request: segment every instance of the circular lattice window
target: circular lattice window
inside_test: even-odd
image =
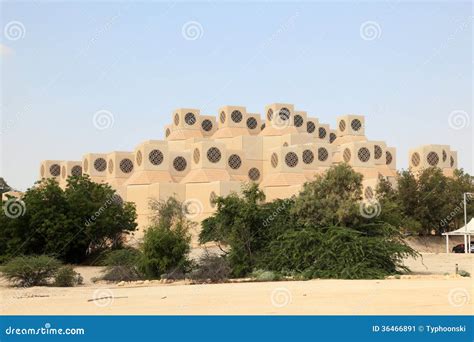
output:
[[[141,151],[138,151],[136,154],[136,162],[138,166],[141,166],[142,162],[142,155]]]
[[[193,154],[193,159],[196,164],[199,163],[200,159],[200,152],[198,148],[195,148]]]
[[[295,167],[298,163],[298,157],[296,153],[292,152],[288,152],[285,157],[285,162],[287,166],[291,167]]]
[[[186,124],[191,125],[191,126],[195,124],[196,122],[196,118],[194,114],[190,112],[188,112],[185,116],[185,120]]]
[[[450,158],[450,166],[453,167],[454,167],[455,161],[453,157],[451,155]]]
[[[226,118],[226,114],[223,110],[220,114],[220,121],[221,123],[225,123]]]
[[[64,180],[66,177],[66,167],[64,166],[62,166],[61,171],[61,175]]]
[[[267,113],[267,117],[268,121],[271,121],[273,118],[273,110],[271,109],[269,109]]]
[[[315,131],[316,127],[315,123],[311,121],[308,121],[307,124],[307,133],[313,133]]]
[[[82,174],[82,167],[78,165],[76,165],[72,167],[71,171],[71,175],[75,177],[81,176]]]
[[[246,123],[248,128],[250,129],[254,129],[256,128],[258,124],[257,120],[253,117],[249,117],[251,118],[248,118]]]
[[[114,164],[112,160],[109,160],[108,165],[108,170],[110,174],[112,174],[114,169]]]
[[[210,205],[213,209],[216,205],[217,196],[216,194],[213,190],[210,194],[209,199]]]
[[[125,158],[120,161],[120,170],[124,173],[129,173],[133,171],[134,166],[132,160]]]
[[[150,152],[148,157],[151,164],[156,165],[160,165],[163,161],[164,158],[163,153],[159,150],[155,149]]]
[[[45,169],[44,165],[41,165],[40,172],[42,178],[44,178],[45,174]]]
[[[173,162],[173,166],[175,170],[180,172],[185,170],[187,166],[187,163],[185,158],[181,156],[179,156],[175,158]]]
[[[373,199],[374,196],[373,189],[369,186],[365,188],[364,194],[365,198],[369,200]]]
[[[322,162],[326,161],[328,158],[329,154],[326,148],[320,147],[318,150],[318,160]]]
[[[105,159],[103,158],[97,158],[94,162],[94,167],[96,170],[97,171],[101,172],[105,171],[107,167],[107,163]]]
[[[215,163],[219,162],[221,158],[221,153],[219,149],[215,147],[212,147],[208,149],[207,153],[207,157],[210,162]]]
[[[419,165],[420,161],[420,157],[419,153],[416,152],[412,154],[411,161],[413,166],[417,167]]]
[[[239,169],[242,163],[241,158],[236,154],[231,154],[228,160],[228,164],[230,168],[235,169]]]
[[[358,156],[359,160],[363,162],[367,162],[370,158],[370,153],[369,149],[368,149],[364,147],[360,148],[358,152]]]
[[[57,164],[52,164],[49,169],[51,175],[55,177],[60,175],[61,169],[59,165]]]
[[[343,158],[346,163],[350,161],[351,159],[351,151],[347,148],[346,148],[343,153]]]
[[[250,168],[248,172],[248,176],[250,180],[254,181],[258,181],[259,180],[261,175],[259,170],[256,168]]]
[[[360,120],[358,119],[354,119],[353,121],[352,119],[351,126],[354,131],[359,131],[362,126],[362,124]]]
[[[390,165],[392,162],[393,158],[392,154],[388,151],[386,151],[386,165]]]
[[[330,137],[329,139],[330,143],[332,143],[336,140],[336,136],[337,137],[335,133],[330,133]]]
[[[447,158],[447,154],[445,150],[443,150],[442,153],[442,158],[443,162],[445,162]]]
[[[271,164],[273,168],[276,168],[278,165],[278,155],[275,153],[273,153],[271,157]]]
[[[171,132],[170,129],[166,129],[165,134],[167,138],[169,136]]]
[[[346,128],[346,124],[345,120],[340,120],[339,125],[339,130],[342,132],[344,132]]]
[[[178,126],[180,121],[179,115],[177,112],[174,117],[174,123],[177,127]]]
[[[84,159],[83,165],[85,172],[88,172],[89,168],[89,167],[88,163],[89,165],[88,159]]]
[[[212,130],[213,126],[213,124],[211,120],[207,119],[206,119],[202,121],[201,126],[204,131],[208,132]]]
[[[119,195],[118,194],[114,194],[112,198],[113,203],[114,203],[119,206],[123,206],[124,202],[123,198]]]
[[[439,157],[437,153],[435,152],[429,152],[427,156],[427,161],[429,165],[434,166],[438,165],[439,161]]]
[[[241,112],[238,110],[234,110],[231,114],[231,118],[233,122],[237,123],[241,122],[243,117]]]
[[[306,164],[311,164],[314,160],[314,153],[310,150],[304,150],[302,156],[303,162]]]
[[[302,116],[297,114],[297,115],[294,116],[294,125],[297,127],[301,127],[303,125],[304,121]]]
[[[319,127],[318,131],[318,135],[320,139],[324,139],[326,137],[327,133],[326,129],[322,127]]]
[[[287,120],[290,118],[290,113],[289,109],[288,109],[284,107],[285,108],[282,108],[279,112],[279,116],[282,121],[286,121]]]
[[[374,148],[374,158],[378,160],[379,159],[382,157],[383,153],[382,149],[379,145],[375,145]]]

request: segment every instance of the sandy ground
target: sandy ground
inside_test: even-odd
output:
[[[76,269],[85,277],[85,285],[73,288],[38,287],[23,289],[9,287],[4,282],[0,284],[0,294],[1,314],[35,314],[43,315],[64,314],[69,315],[78,314],[97,315],[151,314],[184,315],[194,314],[213,315],[240,314],[295,314],[336,315],[343,314],[368,315],[429,314],[470,315],[474,314],[473,296],[473,278],[454,277],[455,264],[474,275],[474,255],[452,254],[432,254],[424,253],[422,259],[405,261],[414,274],[403,276],[399,279],[371,280],[327,280],[235,283],[200,285],[189,285],[181,283],[163,284],[158,281],[139,283],[127,283],[121,287],[116,284],[92,284],[89,279],[100,274],[100,267],[80,267]]]

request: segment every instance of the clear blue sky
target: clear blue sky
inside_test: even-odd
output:
[[[368,139],[383,140],[397,148],[398,168],[406,168],[408,148],[427,143],[448,144],[459,151],[459,165],[473,173],[472,66],[472,2],[416,2],[301,2],[175,3],[155,2],[45,2],[1,3],[1,78],[2,156],[1,175],[14,187],[25,190],[37,179],[40,161],[44,159],[77,160],[86,152],[107,152],[115,150],[132,150],[140,141],[163,138],[163,126],[169,123],[172,110],[179,107],[200,108],[202,113],[215,115],[222,104],[245,105],[250,112],[262,112],[265,105],[274,102],[289,102],[334,127],[337,114],[354,113],[365,115]],[[97,130],[92,123],[93,114],[102,109],[110,111],[114,117],[114,125],[106,130]],[[453,129],[448,123],[450,113],[460,109],[471,123],[460,129]],[[186,40],[181,29],[190,21],[198,22],[202,28],[196,40]],[[361,25],[369,20],[377,24],[375,39],[360,33]],[[5,28],[13,21],[21,22],[20,38],[8,36]]]

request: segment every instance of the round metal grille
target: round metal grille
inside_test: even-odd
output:
[[[199,163],[200,159],[200,152],[198,148],[195,148],[193,154],[193,159],[196,164]]]
[[[318,131],[318,135],[320,139],[324,139],[326,137],[327,133],[326,129],[322,127],[319,127]]]
[[[169,136],[171,132],[170,129],[166,129],[165,134],[167,138]]]
[[[358,156],[359,160],[363,162],[367,162],[370,158],[370,153],[369,149],[363,147],[358,150]]]
[[[316,127],[315,123],[311,121],[308,121],[307,124],[307,133],[313,133],[315,131]]]
[[[220,114],[220,121],[221,123],[225,123],[226,118],[226,114],[223,110]]]
[[[82,167],[78,165],[76,165],[72,167],[71,171],[71,175],[75,177],[81,176],[82,174]]]
[[[445,150],[443,150],[442,153],[442,158],[443,162],[445,162],[447,158],[447,154]]]
[[[112,174],[114,169],[114,164],[112,160],[109,160],[108,165],[108,170],[110,174]]]
[[[133,171],[134,166],[132,160],[125,158],[120,161],[120,170],[124,173],[129,173]]]
[[[335,133],[330,133],[330,137],[329,139],[330,143],[333,143],[335,141],[337,137]]]
[[[250,168],[248,172],[248,176],[250,180],[254,181],[258,181],[259,180],[261,175],[259,170],[256,168]]]
[[[391,153],[392,152],[386,151],[386,165],[390,165],[391,164],[393,160],[393,157]]]
[[[282,121],[285,121],[289,119],[290,117],[290,113],[289,109],[288,109],[284,107],[279,111],[279,116]]]
[[[383,153],[382,149],[379,145],[375,145],[374,148],[374,158],[378,160],[379,159],[382,157]]]
[[[174,117],[174,123],[177,127],[178,126],[180,121],[179,115],[177,112]]]
[[[297,114],[297,115],[294,116],[294,125],[297,127],[301,127],[303,125],[304,121],[302,116]]]
[[[206,119],[202,121],[201,126],[204,131],[208,132],[212,130],[213,126],[213,124],[211,120],[207,119]]]
[[[163,154],[160,150],[156,149],[155,149],[150,152],[148,157],[151,164],[156,165],[160,165],[163,161],[164,157]]]
[[[413,166],[417,167],[419,165],[420,161],[420,157],[419,153],[416,152],[412,154],[411,161]]]
[[[105,171],[107,167],[107,163],[105,159],[103,158],[97,158],[94,162],[94,167],[96,170],[97,171],[101,172]]]
[[[215,202],[217,198],[216,192],[212,191],[209,196],[209,199],[210,205],[213,209],[216,205],[216,202]]]
[[[247,119],[246,123],[248,128],[251,129],[255,129],[257,127],[258,123],[256,119],[252,117],[251,117]]]
[[[314,160],[314,153],[310,150],[304,150],[302,156],[303,162],[306,164],[311,164]]]
[[[339,130],[342,132],[344,132],[346,128],[346,124],[345,120],[340,120],[339,125]]]
[[[435,152],[429,152],[427,156],[427,161],[430,166],[434,166],[438,165],[439,161],[439,157],[437,153]]]
[[[359,131],[362,126],[361,121],[358,119],[354,119],[353,121],[352,119],[351,126],[354,131]]]
[[[347,148],[346,148],[343,153],[343,158],[346,163],[348,163],[351,159],[351,151]]]
[[[235,169],[239,169],[241,166],[242,162],[240,157],[236,154],[232,154],[228,159],[228,164],[230,168]]]
[[[210,162],[215,163],[219,162],[221,158],[221,153],[219,149],[215,147],[212,147],[208,149],[207,153],[207,157]]]
[[[373,199],[374,196],[373,189],[369,186],[365,188],[364,194],[365,198],[369,200]]]
[[[231,114],[231,119],[236,123],[237,123],[241,122],[243,117],[241,112],[238,110],[234,110]]]
[[[124,202],[122,197],[120,195],[116,194],[114,194],[112,198],[113,203],[114,203],[119,206],[123,206]]]
[[[322,147],[321,147],[319,148],[318,149],[318,160],[322,162],[326,161],[328,158],[329,154],[326,148]]]
[[[60,166],[57,164],[52,164],[49,169],[51,175],[55,177],[60,175],[60,170],[61,172]]]
[[[264,130],[266,126],[264,122],[261,126],[261,131],[263,131]]]
[[[175,170],[180,172],[185,170],[187,166],[187,163],[185,158],[181,156],[179,156],[175,158],[173,162],[173,166]]]
[[[278,155],[275,153],[273,153],[271,157],[271,164],[273,168],[276,168],[278,165],[279,160],[278,159]]]
[[[267,117],[268,121],[271,121],[273,118],[273,110],[271,109],[269,109],[267,113]]]
[[[190,112],[188,112],[185,116],[185,120],[186,124],[191,125],[191,126],[195,124],[196,122],[196,118],[194,114]]]
[[[298,157],[296,153],[292,152],[288,152],[285,157],[285,162],[287,166],[291,167],[295,167],[298,163]]]
[[[455,161],[453,157],[451,155],[450,158],[450,166],[453,167],[454,167]]]
[[[136,162],[138,166],[141,166],[142,162],[142,153],[139,149],[139,151],[137,151],[136,156]]]

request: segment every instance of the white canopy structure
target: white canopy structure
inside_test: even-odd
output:
[[[474,218],[472,218],[467,225],[464,226],[456,230],[449,232],[448,232],[441,234],[446,236],[446,252],[449,253],[449,236],[465,236],[470,242],[470,236],[474,236]],[[469,247],[470,243],[466,243],[468,244],[465,244],[465,249]],[[468,248],[468,253],[470,252]]]

